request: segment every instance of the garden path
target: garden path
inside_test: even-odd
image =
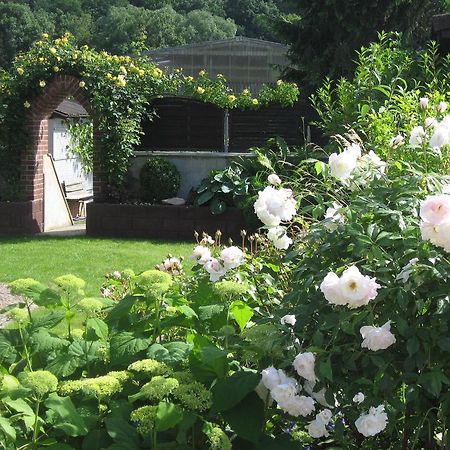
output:
[[[3,284],[0,283],[0,309],[10,305],[10,304],[19,303],[21,300],[21,298],[10,293],[10,291],[7,285]],[[0,327],[2,327],[7,323],[8,319],[4,314],[0,314]]]

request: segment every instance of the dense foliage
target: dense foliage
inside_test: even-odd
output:
[[[222,75],[211,80],[203,70],[197,79],[183,74],[181,70],[166,74],[147,58],[111,55],[105,52],[98,52],[86,46],[77,47],[69,34],[53,41],[45,34],[43,39],[36,42],[28,52],[17,57],[9,71],[0,72],[0,153],[3,159],[2,172],[6,172],[7,185],[17,185],[20,151],[28,145],[25,116],[37,98],[45,92],[45,88],[56,74],[67,74],[77,77],[95,113],[102,140],[98,163],[106,175],[108,183],[120,184],[128,167],[129,159],[140,138],[142,117],[152,115],[150,103],[153,98],[164,95],[182,95],[189,96],[227,108],[254,108],[274,102],[280,102],[285,105],[291,104],[298,98],[298,89],[294,84],[280,82],[272,86],[265,86],[255,98],[247,88],[240,93],[233,93]]]
[[[354,69],[353,63],[355,51],[375,40],[378,32],[387,31],[394,31],[403,33],[404,42],[414,46],[422,44],[430,37],[432,16],[446,10],[445,0],[374,0],[362,2],[351,2],[343,0],[321,0],[312,2],[301,1],[297,3],[295,13],[284,15],[274,24],[281,38],[290,46],[289,53],[291,67],[286,71],[286,75],[306,86],[317,87],[326,76],[336,77],[351,76]]]
[[[180,174],[175,165],[170,162],[159,157],[153,157],[148,159],[141,169],[139,174],[140,184],[140,196],[142,200],[152,202],[159,202],[164,199],[175,197],[180,186],[181,181]]]
[[[104,1],[82,0],[30,0],[17,2],[0,1],[0,67],[7,67],[20,51],[26,51],[34,40],[44,31],[54,38],[68,32],[72,33],[79,45],[89,45],[99,50],[123,54],[161,47],[234,37],[235,34],[272,40],[276,39],[269,22],[291,8],[290,2],[285,0],[221,0],[217,1],[205,0],[185,0],[181,1],[169,0],[122,0]]]

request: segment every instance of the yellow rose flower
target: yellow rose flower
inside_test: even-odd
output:
[[[39,56],[38,61],[42,63],[43,62],[46,60],[42,57],[40,57]]]
[[[87,85],[86,84],[84,81],[80,81],[79,83],[79,87],[82,88],[83,88]]]
[[[49,38],[49,34],[45,33],[43,33],[42,36],[43,39],[48,39]]]
[[[243,95],[249,95],[250,93],[251,92],[247,89],[244,89],[242,92]]]
[[[42,81],[39,81],[39,85],[42,89],[43,88],[46,86],[46,82],[44,80],[40,80]]]
[[[197,93],[201,95],[205,92],[205,89],[200,86],[198,87],[197,88]]]
[[[162,73],[163,73],[161,69],[157,68],[154,68],[153,71],[153,76],[158,77],[158,78],[161,77]]]
[[[17,69],[17,73],[20,75],[23,75],[25,71],[24,70],[22,67],[18,67]]]
[[[119,87],[125,87],[126,85],[126,81],[123,75],[118,75],[117,78],[116,85]]]
[[[108,79],[112,79],[113,77],[111,73],[107,73],[106,78]]]
[[[144,76],[145,72],[143,69],[139,69],[139,72],[138,72],[140,76]]]
[[[120,72],[122,72],[123,75],[127,75],[127,71],[125,67],[124,66],[120,66],[119,68]]]
[[[60,68],[58,66],[54,66],[53,69],[54,72],[56,73],[60,71]]]
[[[283,84],[283,80],[277,80],[276,84],[279,86],[281,86]]]
[[[256,105],[260,104],[259,103],[258,99],[254,98],[252,100],[252,104],[256,106]]]
[[[186,79],[187,81],[191,82],[195,79],[191,76],[187,76]]]
[[[54,56],[57,52],[57,49],[55,47],[51,47],[49,50],[51,54],[52,53]]]
[[[229,95],[228,98],[228,100],[232,103],[236,101],[236,97],[233,95]]]
[[[205,70],[201,70],[199,73],[200,78],[201,77],[205,76],[206,73]]]
[[[28,109],[29,108],[31,107],[31,104],[27,101],[24,102],[24,107]]]

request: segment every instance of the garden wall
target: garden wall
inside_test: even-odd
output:
[[[43,201],[40,199],[23,202],[0,202],[0,234],[33,234],[41,232],[43,228]]]
[[[90,236],[142,238],[179,240],[193,240],[195,231],[199,232],[206,231],[212,236],[219,228],[223,235],[222,243],[230,237],[236,241],[240,239],[240,231],[247,227],[241,210],[234,208],[228,208],[225,213],[217,216],[212,215],[208,207],[148,205],[138,205],[91,203],[87,205],[87,213],[86,234]]]
[[[138,179],[141,168],[148,159],[153,156],[159,156],[173,163],[179,171],[181,176],[181,185],[177,196],[187,199],[191,190],[196,188],[204,178],[206,178],[211,170],[223,169],[228,166],[231,160],[239,156],[252,157],[252,155],[247,153],[240,154],[236,153],[231,154],[229,153],[198,151],[137,151],[131,165],[130,172],[132,176]]]

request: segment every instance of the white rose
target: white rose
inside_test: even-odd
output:
[[[321,422],[325,425],[327,425],[330,421],[332,417],[332,413],[329,409],[325,409],[320,412],[320,413],[316,415],[316,420]]]
[[[424,124],[426,129],[427,128],[434,127],[438,124],[437,120],[433,117],[429,117],[427,119],[426,117]]]
[[[269,175],[267,179],[270,184],[274,186],[278,186],[281,184],[281,180],[277,174],[273,173]]]
[[[221,251],[220,256],[223,262],[224,267],[227,269],[232,269],[240,266],[244,260],[244,254],[241,249],[235,246],[230,246],[232,247],[225,248]]]
[[[417,126],[412,129],[411,132],[409,141],[409,145],[414,148],[419,147],[423,144],[423,140],[426,134],[424,128],[421,126]]]
[[[420,216],[422,220],[431,224],[436,225],[441,223],[450,219],[450,195],[446,194],[439,194],[437,195],[428,196],[425,200],[421,202],[420,209]]]
[[[353,402],[359,404],[360,404],[365,400],[365,396],[362,392],[358,392],[353,398]]]
[[[306,427],[307,431],[312,438],[317,438],[326,437],[330,436],[324,424],[320,421],[316,419],[312,421]]]
[[[298,389],[296,385],[290,383],[288,384],[280,384],[276,386],[272,389],[270,391],[272,397],[283,410],[285,405],[290,402],[297,393]]]
[[[330,231],[334,231],[338,228],[338,224],[344,222],[344,218],[339,212],[339,211],[342,207],[339,203],[335,202],[333,202],[332,207],[327,208],[324,218],[325,220],[324,226]]]
[[[206,271],[210,274],[210,281],[215,282],[219,280],[224,276],[227,270],[216,258],[211,258],[205,263],[204,267]]]
[[[273,400],[271,396],[270,397],[270,392],[268,388],[264,385],[263,381],[261,380],[254,390],[255,390],[256,394],[260,397],[263,402],[268,404],[270,406],[273,402]]]
[[[353,171],[356,167],[357,163],[357,152],[354,150],[349,150],[348,148],[339,154],[335,153],[330,155],[329,160],[330,172],[332,176],[338,179],[343,180],[348,179]]]
[[[440,113],[444,113],[447,108],[447,106],[448,106],[446,102],[442,101],[442,103],[441,101],[437,107],[437,111]]]
[[[297,371],[298,375],[304,378],[309,381],[314,382],[317,380],[315,373],[314,367],[315,363],[315,355],[310,352],[306,352],[302,353],[299,353],[295,358],[293,362],[293,368]]]
[[[384,174],[387,163],[379,158],[378,154],[377,156],[372,150],[370,152],[362,157],[362,161],[363,161],[368,165],[375,168],[381,172],[382,174],[383,172]]]
[[[356,266],[352,266],[345,270],[342,275],[339,283],[342,296],[346,301],[350,308],[356,308],[367,304],[377,296],[377,289],[381,286],[376,283],[375,278],[371,278],[367,276],[362,275]]]
[[[262,381],[265,387],[270,390],[274,389],[277,386],[283,384],[290,384],[294,386],[297,391],[297,382],[294,378],[288,377],[284,371],[280,369],[277,369],[271,366],[265,369],[261,373],[262,377]]]
[[[283,221],[288,221],[292,219],[296,212],[296,202],[292,195],[292,191],[289,189],[277,189],[271,186],[267,186],[263,191],[258,192],[258,198],[254,205],[255,212],[259,219],[266,225],[270,227],[278,226]]]
[[[209,235],[205,234],[201,241],[200,240],[200,244],[204,245],[208,244],[212,245],[215,244],[215,240]]]
[[[390,145],[395,148],[401,146],[399,145],[403,145],[405,140],[404,136],[400,134],[398,134],[398,135],[391,139],[390,141]]]
[[[346,299],[343,297],[340,286],[340,279],[334,272],[329,272],[320,285],[320,289],[329,303],[339,305],[346,305],[347,303]]]
[[[355,424],[357,428],[359,433],[363,434],[366,437],[374,436],[382,431],[386,428],[388,421],[387,415],[384,411],[384,407],[385,406],[381,405],[376,408],[371,407],[368,414],[362,415],[356,420]]]
[[[311,414],[315,409],[314,400],[310,397],[295,395],[285,400],[287,401],[281,403],[277,402],[282,409],[286,412],[292,416],[296,417],[301,416],[305,417]]]
[[[439,148],[450,143],[450,129],[445,126],[440,124],[435,129],[431,138],[429,142],[429,145],[433,148]]]
[[[427,97],[424,97],[420,98],[420,103],[419,101],[420,108],[425,109],[428,107],[429,103],[429,98]]]
[[[195,260],[200,264],[204,264],[209,260],[212,258],[210,249],[202,245],[199,245],[194,248],[192,255],[189,256],[189,259]]]
[[[289,325],[294,326],[296,322],[296,318],[295,315],[286,315],[281,318],[280,323],[284,325],[285,324]]]
[[[427,222],[422,222],[420,226],[421,234],[423,240],[428,240],[437,246],[444,248],[448,252],[450,252],[450,219],[449,221],[443,222],[437,225],[432,224]]]
[[[286,250],[292,243],[292,239],[288,237],[286,233],[286,229],[280,226],[276,226],[269,229],[267,234],[267,238],[271,241],[276,248],[280,250]]]
[[[361,345],[362,348],[367,348],[372,351],[382,350],[387,348],[392,345],[396,342],[396,338],[390,331],[390,320],[381,327],[365,326],[361,327],[360,332],[363,338],[363,341]]]

